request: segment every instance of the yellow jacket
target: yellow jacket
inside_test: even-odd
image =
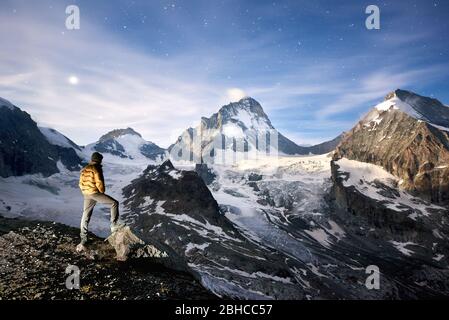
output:
[[[99,193],[105,193],[105,186],[103,174],[102,167],[101,165],[94,162],[92,162],[82,169],[80,176],[79,183],[79,187],[82,193],[86,195],[90,194]]]

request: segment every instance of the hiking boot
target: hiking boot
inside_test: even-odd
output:
[[[81,244],[78,244],[76,248],[76,252],[80,253],[87,250],[87,249],[84,244],[80,243]]]
[[[124,225],[126,224],[118,223],[112,226],[111,227],[111,233],[114,233],[120,229],[126,226]]]

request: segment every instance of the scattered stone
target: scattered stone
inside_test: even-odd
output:
[[[151,245],[145,246],[134,236],[128,227],[112,238],[125,240],[132,244],[134,240],[139,245],[120,248],[120,253],[128,253],[126,261],[118,263],[116,259],[118,252],[106,241],[90,233],[86,251],[80,254],[74,250],[79,240],[79,230],[60,224],[4,218],[0,216],[0,300],[65,300],[112,299],[116,300],[155,299],[214,299],[215,296],[202,287],[190,274],[170,269],[156,261],[165,254]],[[80,289],[67,290],[65,283],[69,274],[65,273],[67,265],[76,265],[80,271]],[[165,293],[159,296],[161,290]]]

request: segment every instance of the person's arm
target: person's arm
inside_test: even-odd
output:
[[[95,172],[94,170],[95,178],[95,182],[96,186],[100,193],[104,193],[105,191],[105,186],[103,173],[102,168],[95,167]]]
[[[83,175],[84,169],[83,169],[80,174],[79,183],[79,187],[82,191],[82,185],[83,185],[82,183],[83,179]]]

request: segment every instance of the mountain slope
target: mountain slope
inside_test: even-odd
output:
[[[365,230],[370,230],[367,236],[376,236],[383,239],[394,239],[394,241],[420,243],[424,248],[433,248],[424,252],[429,260],[449,250],[447,243],[449,236],[449,224],[446,217],[449,212],[447,208],[426,202],[419,198],[413,196],[406,191],[398,189],[398,179],[380,167],[372,164],[360,162],[343,158],[337,161],[331,161],[333,186],[333,194],[336,200],[336,205],[345,215],[346,224],[357,224],[362,225],[365,221],[370,227]]]
[[[83,149],[75,143],[57,130],[51,128],[38,126],[40,127],[38,128],[51,144],[60,146],[66,148],[72,148],[78,151],[80,151]]]
[[[219,204],[221,211],[245,236],[254,240],[260,248],[268,247],[287,256],[290,269],[308,299],[411,299],[444,297],[449,293],[448,270],[448,235],[447,210],[415,198],[403,191],[398,191],[389,180],[393,176],[380,168],[372,169],[369,164],[360,163],[360,170],[352,170],[339,161],[340,168],[338,175],[332,172],[336,180],[331,180],[330,155],[297,157],[281,157],[275,160],[271,159],[245,160],[232,167],[208,166],[215,178],[209,185],[212,194]],[[380,290],[369,290],[365,287],[366,269],[368,265],[377,265],[382,272]],[[352,186],[346,186],[344,179],[349,175],[348,183],[354,184],[358,189],[353,192]],[[338,200],[332,199],[334,195],[339,195]]]
[[[346,133],[343,133],[331,140],[323,142],[319,144],[308,147],[308,152],[315,155],[325,154],[330,152],[334,150],[339,144],[343,138],[345,134]]]
[[[343,139],[336,151],[335,158],[345,157],[349,159],[366,162],[382,166],[389,172],[401,179],[399,183],[401,187],[430,201],[444,203],[449,202],[449,107],[445,106],[436,100],[420,96],[404,90],[397,90],[387,96],[384,101],[372,109]]]
[[[58,162],[60,162],[66,167],[71,170],[78,170],[83,161],[76,152],[73,146],[69,147],[51,143],[28,114],[4,99],[0,99],[0,177],[18,176],[29,174],[40,173],[46,176],[59,172]]]
[[[49,143],[56,146],[66,149],[73,149],[80,159],[83,159],[86,163],[89,159],[83,152],[83,147],[79,146],[74,142],[70,139],[58,131],[52,128],[44,127],[39,126],[39,129],[46,138]]]
[[[158,166],[148,166],[141,176],[122,190],[126,198],[124,218],[140,238],[146,241],[156,240],[170,247],[187,262],[193,273],[198,275],[202,283],[210,290],[220,296],[260,299],[294,299],[303,298],[303,291],[298,285],[293,273],[289,269],[286,257],[274,251],[259,246],[243,236],[239,230],[220,212],[218,205],[205,184],[194,171],[181,171],[174,168],[169,160]]]

